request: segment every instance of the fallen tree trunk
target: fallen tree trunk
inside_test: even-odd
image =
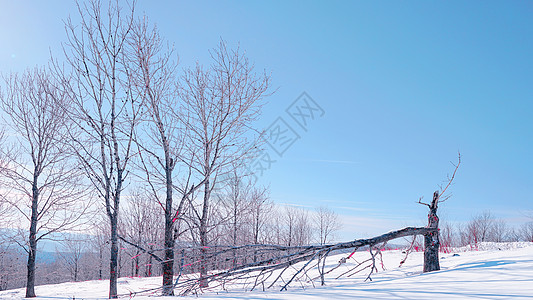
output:
[[[312,261],[318,258],[324,259],[327,255],[336,251],[347,249],[354,249],[353,252],[363,247],[373,247],[395,239],[410,236],[431,234],[436,232],[437,228],[419,227],[407,227],[402,229],[389,232],[379,236],[367,239],[359,239],[348,242],[333,244],[292,247],[273,245],[249,245],[234,247],[211,247],[211,250],[216,249],[211,255],[206,255],[205,259],[209,259],[229,253],[240,252],[239,257],[244,257],[252,253],[270,254],[270,258],[238,266],[222,271],[212,273],[201,278],[209,283],[213,283],[212,287],[216,287],[238,279],[249,278],[255,278],[254,288],[260,284],[264,285],[272,273],[277,270],[283,269],[276,279],[268,284],[268,288],[272,287],[288,268],[300,262],[307,262],[301,267],[291,277],[281,289],[285,290],[298,274],[305,274],[306,270],[310,267]],[[176,289],[181,290],[181,295],[185,295],[203,287],[198,285],[198,278],[193,277],[184,280],[175,284]],[[374,258],[373,261],[372,269],[376,268]]]

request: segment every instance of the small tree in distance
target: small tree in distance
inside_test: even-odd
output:
[[[313,218],[314,224],[317,231],[317,239],[319,244],[323,245],[332,241],[335,237],[335,232],[341,229],[342,225],[339,220],[337,214],[332,210],[325,206],[321,206],[316,209],[315,214]]]

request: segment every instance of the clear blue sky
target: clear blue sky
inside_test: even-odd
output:
[[[421,195],[428,199],[453,169],[449,161],[457,161],[457,151],[461,152],[463,161],[452,189],[453,197],[441,205],[441,218],[453,222],[462,222],[486,210],[514,225],[528,221],[527,214],[533,211],[533,156],[533,2],[527,1],[326,1],[248,1],[226,2],[138,1],[138,11],[146,13],[176,49],[184,66],[196,61],[207,62],[208,50],[216,45],[221,37],[234,47],[238,42],[257,66],[272,71],[273,85],[279,90],[270,98],[259,126],[267,127],[279,117],[292,121],[284,111],[303,91],[307,92],[325,111],[324,116],[311,122],[305,132],[294,123],[288,123],[302,136],[271,167],[260,180],[271,187],[271,195],[275,202],[314,207],[324,203],[341,214],[345,225],[341,238],[345,240],[379,233],[407,225],[425,225],[426,208],[415,203]],[[77,13],[71,1],[0,1],[0,71],[18,70],[46,63],[50,51],[58,53],[65,38],[62,20],[70,14],[75,18]]]

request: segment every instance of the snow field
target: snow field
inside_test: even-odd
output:
[[[441,271],[422,273],[423,252],[413,252],[400,268],[399,264],[405,255],[401,250],[382,251],[384,271],[378,261],[378,272],[371,276],[372,280],[365,281],[369,270],[364,270],[350,277],[335,278],[353,268],[357,263],[369,258],[368,252],[357,252],[343,264],[326,276],[326,286],[319,286],[321,281],[315,280],[315,287],[309,282],[308,277],[315,277],[318,273],[315,267],[291,284],[287,291],[279,292],[283,282],[277,282],[275,286],[263,292],[260,287],[252,292],[248,292],[251,286],[250,280],[225,284],[226,291],[219,286],[197,296],[193,295],[177,298],[210,300],[219,299],[288,299],[312,300],[317,299],[496,299],[533,299],[533,243],[512,243],[500,244],[489,243],[478,245],[478,251],[465,248],[456,249],[453,253],[441,254]],[[36,286],[37,300],[66,299],[102,300],[107,299],[108,289],[108,282],[104,280]],[[119,278],[119,291],[122,299],[155,300],[178,299],[175,297],[154,297],[157,293],[146,293],[130,296],[130,292],[156,288],[161,284],[161,277],[152,278]],[[24,289],[0,291],[0,299],[11,300],[21,300],[24,296]],[[340,259],[350,254],[336,254],[328,258],[325,271],[337,265]],[[291,276],[288,269],[283,279],[288,280]],[[293,275],[302,263],[291,270]]]

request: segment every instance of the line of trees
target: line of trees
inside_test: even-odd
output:
[[[439,227],[439,235],[441,243],[441,252],[449,252],[460,247],[468,247],[471,249],[479,249],[479,246],[487,242],[501,243],[510,242],[533,242],[533,220],[518,226],[511,226],[503,219],[498,218],[488,210],[473,216],[468,222],[453,224],[446,222],[441,223]],[[423,249],[422,242],[418,239],[412,243],[419,249]]]
[[[314,210],[274,204],[269,200],[266,189],[255,189],[238,191],[248,196],[239,198],[240,205],[236,214],[229,214],[231,198],[225,192],[231,188],[224,185],[224,192],[218,192],[214,204],[216,208],[209,227],[209,247],[275,244],[281,246],[303,246],[311,244],[321,245],[332,242],[340,226],[338,216],[326,207],[320,207]],[[110,240],[109,223],[105,214],[101,213],[93,219],[91,235],[64,233],[62,238],[55,243],[55,249],[51,251],[49,242],[47,251],[42,251],[36,262],[36,285],[43,284],[100,279],[109,279]],[[165,251],[164,220],[159,204],[151,200],[149,192],[142,193],[137,190],[125,199],[119,225],[119,236],[164,258]],[[131,276],[138,277],[163,276],[165,266],[143,252],[136,247],[119,240],[118,244],[117,277]],[[0,290],[23,287],[26,283],[24,252],[7,241],[0,251]],[[199,237],[197,231],[183,229],[187,231],[179,236],[173,251],[177,258],[173,272],[178,275],[183,265],[193,264],[185,273],[200,271],[197,261],[200,253],[190,253],[192,247],[199,246]],[[264,255],[259,253],[244,256],[234,253],[221,260],[215,261],[211,258],[207,260],[208,270],[220,269],[258,260]],[[331,228],[327,236],[320,235],[320,226]],[[189,218],[185,215],[183,219],[189,222]],[[188,251],[184,258],[182,251]]]
[[[15,213],[8,227],[29,228],[10,240],[20,244],[27,253],[26,297],[34,297],[37,242],[58,232],[78,230],[98,218],[88,217],[90,208],[97,208],[95,214],[104,212],[106,220],[98,225],[109,233],[99,241],[109,243],[109,298],[117,298],[117,280],[121,261],[119,244],[121,239],[137,246],[136,256],[144,243],[157,240],[163,235],[163,295],[173,295],[174,251],[176,241],[186,240],[207,248],[216,239],[214,233],[217,227],[222,203],[213,192],[220,178],[235,171],[260,143],[261,132],[253,127],[265,99],[269,95],[270,75],[257,71],[242,51],[229,49],[223,40],[211,53],[211,64],[207,67],[200,64],[182,71],[177,68],[177,59],[154,25],[145,17],[136,17],[135,3],[129,3],[125,9],[115,0],[106,5],[98,1],[78,2],[80,22],[75,24],[70,18],[65,21],[67,39],[63,46],[63,59],[52,58],[47,67],[5,76],[0,96],[6,134],[0,148],[0,188],[2,208]],[[250,198],[264,204],[265,191],[251,190]],[[121,217],[124,204],[140,218]],[[205,276],[208,266],[204,257],[199,270]],[[256,240],[263,221],[255,218]],[[127,222],[136,232],[127,232],[124,228]],[[156,228],[164,228],[160,236],[155,236]],[[148,224],[147,217],[161,223]],[[234,233],[238,222],[235,215]]]

